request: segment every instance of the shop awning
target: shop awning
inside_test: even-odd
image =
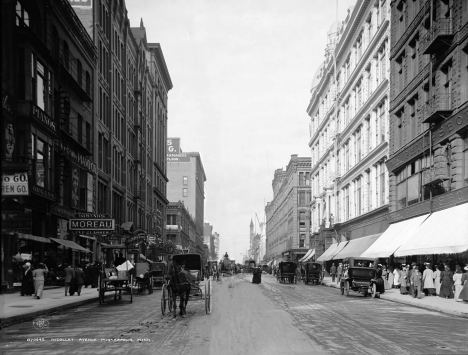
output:
[[[44,243],[49,243],[51,242],[49,238],[39,237],[41,236],[35,236],[30,234],[20,233],[16,233],[19,239],[30,240],[31,240]]]
[[[424,222],[413,234],[410,238],[406,239],[395,253],[396,257],[411,255],[421,255],[442,254],[461,253],[468,250],[468,203],[432,213]]]
[[[133,225],[133,222],[124,222],[121,226],[121,228],[125,230],[126,231],[130,231]]]
[[[337,247],[333,252],[331,255],[331,259],[335,259],[335,256],[339,253],[340,253],[342,249],[343,249],[347,246],[348,242],[349,241],[342,241],[344,242],[340,242]]]
[[[338,243],[334,243],[316,260],[319,261],[323,261],[332,260],[330,259],[334,256],[330,256],[336,249],[338,247]]]
[[[68,240],[54,238],[50,238],[51,240],[68,248],[70,248],[77,251],[88,253],[92,253],[91,251],[87,249],[82,247],[76,243],[72,241]]]
[[[314,249],[310,251],[310,254],[308,251],[308,255],[307,253],[303,261],[301,262],[305,262],[304,263],[309,261],[315,254],[315,249]]]
[[[414,218],[397,223],[391,224],[387,230],[382,234],[378,240],[367,249],[360,257],[371,258],[388,257],[394,253],[405,241],[407,239],[411,237],[427,218],[430,214],[426,214]]]
[[[304,262],[304,258],[305,260],[311,253],[315,251],[315,249],[309,249],[305,255],[300,259],[299,258],[298,262]]]
[[[339,252],[333,257],[334,260],[347,258],[348,257],[358,257],[372,245],[382,234],[382,233],[377,234],[360,238],[349,241],[347,245]]]

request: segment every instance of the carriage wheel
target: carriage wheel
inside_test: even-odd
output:
[[[349,282],[347,281],[345,281],[345,286],[344,291],[347,297],[349,296],[349,288],[350,290]]]
[[[374,282],[372,286],[372,290],[371,297],[374,298],[375,298],[377,294],[376,288],[376,284]]]
[[[172,291],[168,291],[167,295],[168,299],[168,308],[169,312],[172,312],[173,311],[173,307],[176,307],[176,305],[174,305],[174,302],[172,296]]]
[[[165,284],[164,283],[162,290],[161,303],[161,307],[162,315],[165,315],[167,302],[167,289]]]

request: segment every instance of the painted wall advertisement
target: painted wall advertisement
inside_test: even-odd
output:
[[[190,156],[182,152],[182,151],[180,147],[180,138],[168,138],[167,141],[167,161],[168,163],[175,162],[190,162]]]

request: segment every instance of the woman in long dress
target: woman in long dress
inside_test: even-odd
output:
[[[383,280],[384,284],[384,286],[385,290],[389,289],[388,276],[388,274],[387,267],[384,265],[381,270],[382,274],[381,276]]]
[[[399,272],[400,276],[400,292],[402,295],[406,295],[408,294],[408,290],[407,285],[408,287],[407,268],[403,263],[402,268]]]
[[[463,302],[463,299],[460,299],[459,296],[462,290],[462,278],[463,274],[460,265],[456,265],[456,270],[453,276],[454,286],[454,297],[456,302]]]
[[[436,265],[436,270],[433,275],[434,279],[434,284],[436,292],[436,295],[438,295],[440,294],[441,282],[440,278],[441,270],[440,272],[441,267],[438,265]]]
[[[33,274],[32,276],[33,270],[32,266],[30,262],[27,262],[23,267],[24,271],[22,279],[21,294],[21,296],[25,296],[23,295],[29,296],[33,295],[35,291],[34,285]]]
[[[386,289],[392,289],[394,284],[394,280],[393,267],[389,267],[387,270],[387,278],[388,288]]]
[[[434,282],[434,274],[429,263],[426,263],[426,268],[423,273],[423,290],[426,296],[431,295],[436,295],[436,292]]]
[[[465,300],[463,301],[468,302],[468,265],[464,267],[464,270],[466,270],[466,272],[462,274],[462,278],[461,280],[463,287],[460,293],[459,298],[461,300]]]
[[[454,298],[453,287],[453,273],[450,269],[448,265],[445,265],[444,271],[441,271],[441,286],[439,295],[440,297],[449,299]]]
[[[399,289],[400,287],[401,282],[400,279],[400,270],[398,265],[396,265],[394,270],[393,271],[393,276],[394,274],[393,281],[393,288]]]

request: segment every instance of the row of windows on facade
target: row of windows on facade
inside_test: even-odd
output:
[[[324,218],[329,219],[331,213],[334,213],[336,222],[344,222],[388,203],[387,198],[388,187],[386,189],[387,173],[386,167],[384,162],[380,162],[357,177],[353,182],[342,188],[338,191],[336,196],[329,196],[329,200],[325,203],[313,207],[312,213],[313,217],[313,227],[318,227]]]
[[[424,175],[426,170],[434,166],[431,160],[429,153],[406,166],[396,173],[397,195],[397,209],[401,209],[416,203],[430,199],[432,193],[432,197],[448,192],[452,190],[452,165],[451,150],[447,149],[444,153],[445,155],[441,170],[439,172],[447,177],[446,182],[441,182],[431,187],[430,185],[424,185]],[[462,152],[462,156],[460,157],[462,170],[462,178],[464,182],[463,186],[468,186],[468,133],[465,133],[463,140]]]
[[[343,102],[337,110],[337,122],[336,133],[341,133],[352,121],[355,116],[368,100],[372,97],[372,93],[377,89],[381,82],[388,78],[388,56],[386,55],[387,47],[388,47],[386,40],[377,55],[379,60],[371,60],[367,65],[362,75],[356,80],[356,84],[353,89],[349,90],[349,94],[339,102]],[[335,97],[333,84],[329,90],[316,113],[311,121],[310,128],[311,137],[317,132],[323,121],[329,117],[333,112]],[[341,91],[338,96],[343,97]],[[340,91],[345,87],[339,87]]]

